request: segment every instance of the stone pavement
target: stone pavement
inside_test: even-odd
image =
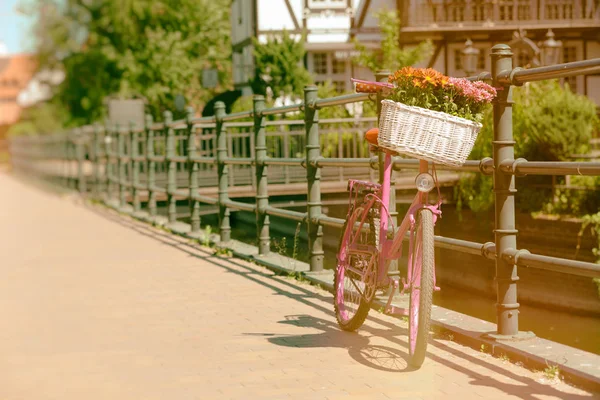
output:
[[[266,269],[241,260],[214,257],[212,250],[191,245],[189,241],[136,222],[41,191],[0,172],[0,320],[0,400],[75,399],[481,399],[591,399],[598,395],[555,381],[548,381],[541,372],[534,372],[442,338],[432,338],[424,366],[415,372],[406,367],[406,325],[373,311],[363,329],[355,334],[340,331],[335,324],[330,293],[270,272]]]

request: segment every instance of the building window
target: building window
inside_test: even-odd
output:
[[[482,71],[486,69],[486,61],[487,57],[486,52],[484,49],[480,49],[480,52],[478,56],[477,67],[478,71]]]
[[[565,46],[563,49],[563,62],[565,63],[577,61],[577,48],[574,46]]]
[[[457,71],[461,71],[463,70],[462,59],[462,54],[461,50],[455,50],[454,53],[454,58],[455,70]]]
[[[327,53],[313,53],[313,70],[315,74],[327,74]]]
[[[563,56],[563,63],[567,63],[577,61],[577,47],[573,46],[564,46],[562,50]],[[577,92],[577,76],[570,77],[564,78],[564,82],[568,84],[572,92]]]
[[[349,74],[348,60],[344,58],[337,58],[335,52],[319,52],[317,53],[312,53],[312,68],[309,68],[313,74],[315,81],[322,84],[328,80],[337,92],[345,92],[348,88],[350,79]]]
[[[332,66],[332,73],[335,74],[345,74],[346,70],[346,64],[345,60],[341,60],[334,58],[333,57]]]

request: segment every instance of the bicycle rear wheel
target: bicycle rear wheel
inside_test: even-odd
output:
[[[374,217],[374,209],[369,210],[365,222],[370,225],[369,231],[355,227],[356,222],[360,222],[363,216],[364,208],[358,207],[352,214],[342,229],[342,235],[338,252],[338,261],[334,277],[334,309],[337,321],[342,330],[353,331],[359,328],[364,322],[368,314],[371,302],[376,289],[377,251],[377,236],[375,232],[380,228]]]
[[[412,270],[409,310],[409,362],[412,366],[417,368],[421,366],[425,357],[428,341],[428,336],[430,325],[434,280],[434,237],[433,214],[430,209],[422,209],[418,214],[415,226],[414,241],[412,257],[412,265],[408,265]]]

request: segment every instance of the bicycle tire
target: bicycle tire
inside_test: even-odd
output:
[[[410,293],[409,310],[409,363],[413,368],[418,368],[424,363],[428,341],[431,318],[431,312],[434,287],[434,236],[433,213],[428,209],[422,209],[419,213],[417,218],[413,256],[413,269],[413,282]],[[421,269],[417,269],[419,258],[421,262]]]
[[[353,212],[350,218],[347,219],[342,229],[342,233],[338,250],[338,260],[334,277],[334,310],[338,324],[342,330],[349,331],[355,331],[363,324],[368,314],[375,291],[376,281],[366,282],[361,279],[360,281],[354,280],[354,284],[361,287],[364,293],[369,292],[369,296],[365,297],[357,291],[350,293],[350,288],[355,289],[352,283],[348,281],[354,273],[349,270],[351,263],[362,262],[358,257],[350,257],[347,250],[350,244],[352,237],[351,232],[346,232],[353,227],[355,222],[364,212],[362,208],[357,208]],[[367,220],[371,228],[369,233],[358,232],[357,245],[377,245],[377,236],[372,233],[377,231],[378,223],[377,225],[370,209]],[[376,259],[374,264],[376,272],[377,263]],[[375,254],[371,256],[379,256]]]

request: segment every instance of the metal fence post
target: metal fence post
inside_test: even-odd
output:
[[[110,130],[106,125],[105,130],[104,142],[105,150],[105,161],[106,189],[107,193],[106,195],[106,199],[108,202],[111,198],[113,186],[111,181],[112,177],[111,152],[111,147],[112,139]]]
[[[70,184],[69,173],[69,146],[68,148],[69,142],[68,133],[63,133],[60,144],[61,149],[60,170],[62,185],[65,187],[69,188]],[[27,170],[27,166],[23,166],[23,171]],[[24,154],[26,151],[24,149]]]
[[[175,130],[168,125],[172,125],[173,119],[172,112],[166,110],[163,115],[166,132],[166,160],[168,168],[167,171],[167,186],[168,208],[168,223],[172,223],[176,222],[176,199],[175,195],[176,189],[176,164],[173,158],[175,155]]]
[[[67,186],[70,190],[76,188],[75,178],[75,174],[73,170],[73,166],[75,158],[74,151],[74,145],[72,135],[72,130],[66,134],[65,142],[66,144],[66,172]]]
[[[153,217],[157,215],[156,194],[154,190],[156,176],[156,163],[153,158],[155,156],[154,147],[154,131],[152,127],[153,123],[153,119],[150,114],[146,114],[145,120],[146,130],[146,154],[147,170],[148,208],[149,217]]]
[[[100,127],[96,122],[93,126],[93,164],[94,172],[93,170],[94,178],[93,196],[95,199],[99,199],[102,188],[101,181],[101,170],[100,166],[101,162],[100,151],[101,153],[100,136]]]
[[[315,103],[318,97],[316,86],[306,86],[304,89],[304,106],[306,137],[306,163],[308,187],[307,210],[308,218],[307,222],[308,238],[310,257],[310,271],[313,272],[323,271],[323,266],[324,254],[322,242],[323,242],[323,230],[321,225],[317,223],[321,213],[321,197],[320,184],[321,174],[320,169],[316,166],[314,161],[319,158],[321,154],[321,150],[319,134],[319,113]]]
[[[216,154],[218,174],[218,199],[219,213],[220,241],[226,242],[230,240],[231,229],[229,219],[230,211],[224,203],[228,198],[228,166],[222,161],[228,156],[227,145],[227,133],[222,118],[226,115],[224,102],[216,102],[214,107],[215,111],[216,122],[217,150]]]
[[[264,96],[256,95],[253,100],[255,147],[256,179],[256,212],[257,230],[258,250],[260,255],[270,253],[270,246],[269,217],[266,212],[269,197],[268,192],[268,181],[267,172],[268,168],[265,162],[267,157],[266,136],[266,122],[262,112],[265,108],[265,100]]]
[[[117,125],[116,129],[117,141],[117,149],[118,171],[118,177],[119,199],[119,208],[124,208],[126,204],[126,195],[125,176],[126,172],[125,151],[125,133],[121,132],[121,128]]]
[[[286,158],[292,157],[290,149],[290,134],[291,132],[288,125],[286,132],[284,125],[279,125],[279,131],[283,138],[283,157]],[[290,177],[289,166],[285,165],[284,168],[284,183],[289,185],[290,181]]]
[[[130,139],[130,151],[129,151],[131,158],[131,186],[130,184],[132,196],[133,211],[138,213],[141,209],[141,204],[138,187],[139,183],[139,164],[140,164],[138,160],[139,152],[138,132],[136,130],[137,128],[134,123],[130,123],[130,130],[131,134]]]
[[[70,172],[69,165],[70,161],[69,152],[69,142],[68,133],[64,133],[61,142],[61,151],[62,155],[61,160],[61,172],[63,185],[68,188],[70,187],[70,183],[69,172]],[[26,171],[28,167],[24,166],[23,170]]]
[[[193,107],[188,107],[187,110],[186,118],[188,133],[188,160],[189,182],[189,188],[190,220],[190,229],[193,234],[200,230],[201,223],[200,212],[200,202],[194,199],[194,197],[198,192],[198,178],[199,164],[193,161],[193,159],[196,155],[196,128],[194,128],[192,120],[195,112]]]
[[[516,228],[514,196],[516,192],[514,175],[502,172],[499,165],[505,162],[514,160],[514,145],[512,119],[512,85],[499,82],[499,75],[511,72],[513,68],[512,59],[513,53],[508,45],[500,44],[493,47],[491,51],[493,85],[498,89],[498,95],[493,104],[494,137],[493,142],[495,210],[495,236],[496,254],[497,314],[497,336],[519,338],[518,322],[519,306],[517,299],[517,267],[514,262],[510,262],[503,256],[508,249],[516,249],[516,236],[518,232]]]
[[[74,140],[76,157],[77,161],[77,177],[78,185],[77,185],[79,193],[85,193],[87,190],[86,180],[84,168],[85,155],[84,146],[84,141],[82,129],[78,128],[79,129],[75,129],[75,138]]]

